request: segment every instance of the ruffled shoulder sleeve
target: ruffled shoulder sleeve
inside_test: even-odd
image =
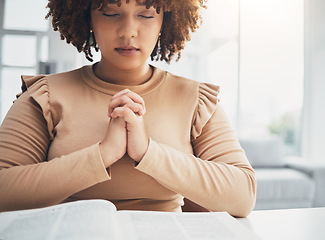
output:
[[[204,127],[211,117],[215,110],[217,106],[218,100],[219,102],[218,96],[220,87],[212,84],[202,83],[200,83],[199,88],[198,102],[197,109],[195,114],[193,123],[192,128],[192,140],[194,140],[200,135],[201,135],[203,127]]]
[[[20,78],[22,78],[22,93],[27,92],[30,96],[40,107],[42,111],[44,118],[45,119],[47,123],[48,131],[50,135],[51,141],[53,138],[53,121],[50,104],[49,97],[50,99],[50,95],[48,83],[46,76],[42,75],[36,76],[28,76],[24,75]],[[19,97],[19,95],[16,96]]]

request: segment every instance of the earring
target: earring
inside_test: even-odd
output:
[[[161,33],[159,33],[158,38],[157,44],[157,48],[160,49],[160,43],[161,37]]]
[[[89,41],[88,42],[89,46],[92,46],[94,42],[93,36],[93,32],[91,28],[90,33]]]

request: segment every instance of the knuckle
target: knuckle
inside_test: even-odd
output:
[[[121,112],[124,114],[128,114],[130,109],[125,107],[123,108],[122,108]]]
[[[124,94],[121,98],[121,102],[124,104],[126,104],[132,102],[130,98],[125,95]]]

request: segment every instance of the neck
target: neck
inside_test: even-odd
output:
[[[134,86],[139,85],[144,83],[150,79],[152,75],[152,69],[148,64],[144,64],[144,65],[138,68],[129,70],[125,70],[107,67],[108,66],[101,61],[94,65],[94,66],[93,70],[96,76],[100,79],[106,82],[108,82],[114,84],[130,86]]]

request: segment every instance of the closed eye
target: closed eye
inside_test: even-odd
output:
[[[111,17],[115,17],[120,15],[118,14],[107,14],[103,13],[104,16]]]
[[[150,19],[155,17],[154,16],[150,16],[140,15],[138,16],[146,19]]]

